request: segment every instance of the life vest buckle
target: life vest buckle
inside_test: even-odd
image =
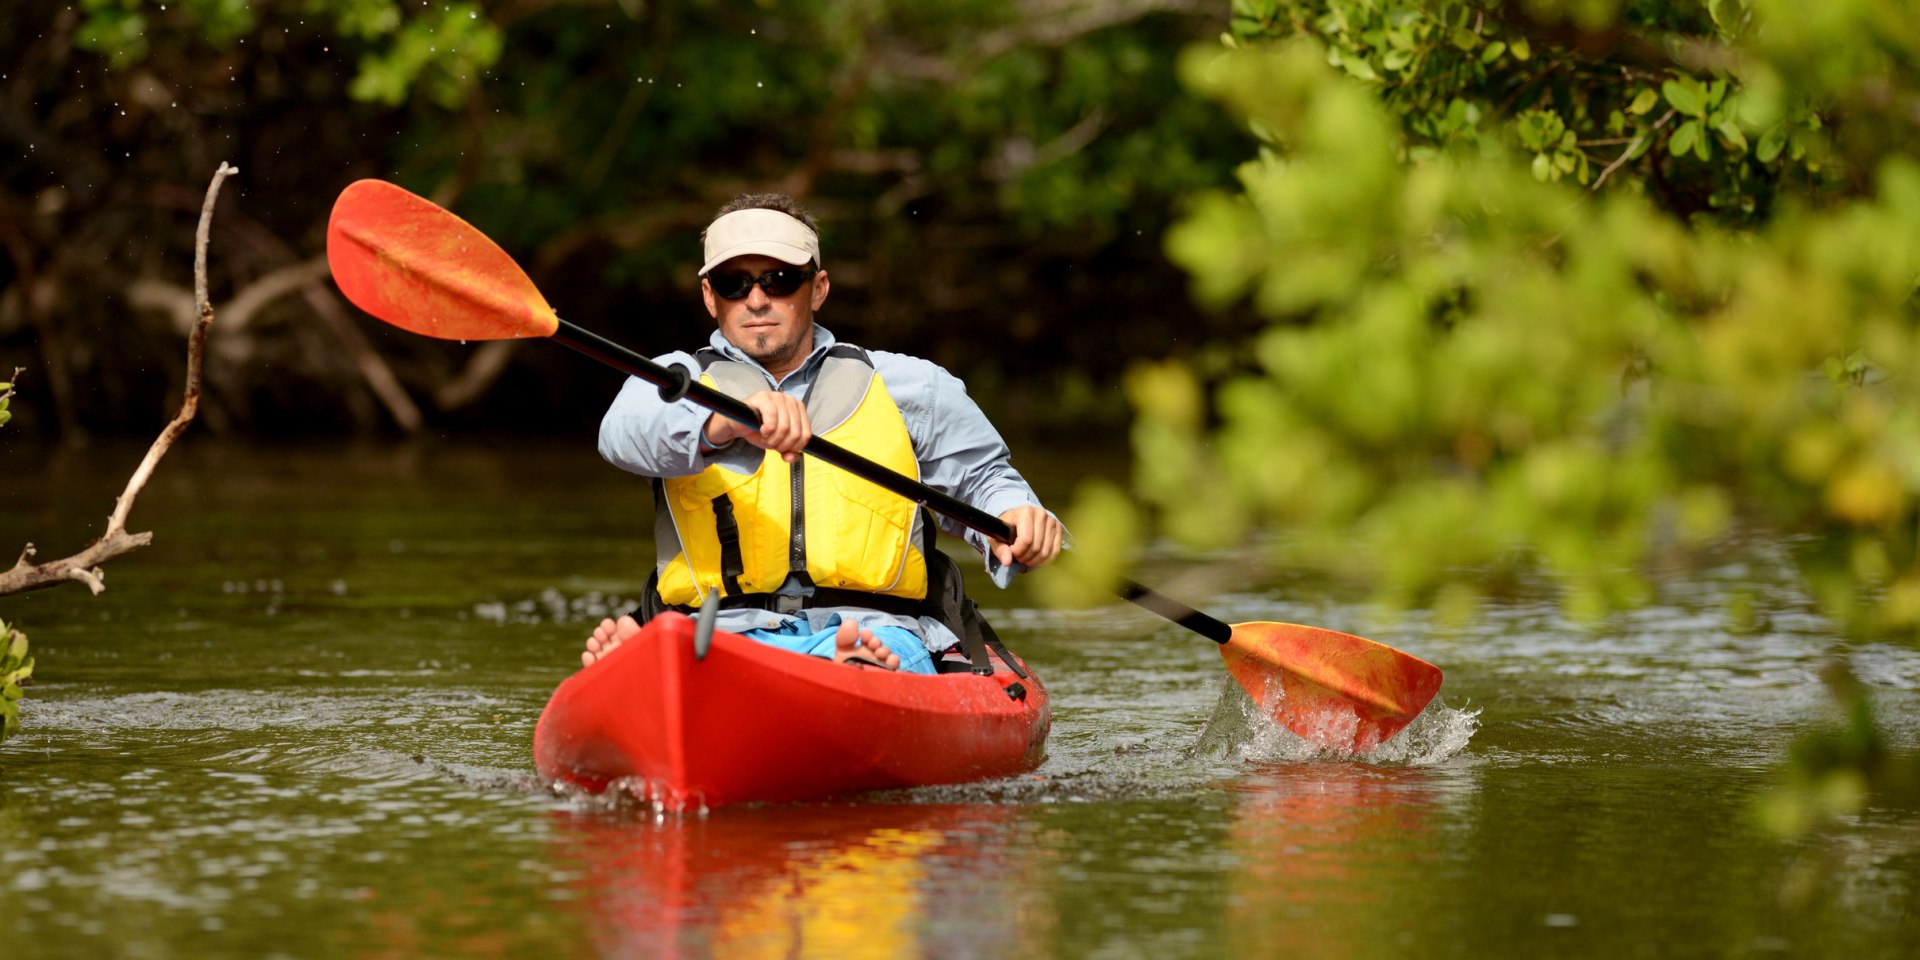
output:
[[[773,611],[785,615],[797,615],[804,609],[807,598],[782,594],[773,596]]]

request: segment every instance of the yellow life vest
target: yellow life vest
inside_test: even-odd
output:
[[[656,480],[658,592],[667,605],[698,606],[716,589],[723,597],[774,593],[792,574],[814,587],[920,600],[928,590],[922,512],[916,503],[838,468],[807,457],[788,465],[778,454],[741,444],[744,450],[725,451],[699,474]],[[829,350],[804,400],[815,435],[917,480],[918,464],[903,416],[863,350],[842,343]],[[702,383],[740,399],[770,387],[764,374],[752,365],[718,358],[717,351],[702,350]]]

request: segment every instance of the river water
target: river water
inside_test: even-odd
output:
[[[1282,620],[1360,632],[1440,664],[1448,676],[1437,704],[1377,758],[1330,759],[1248,719],[1210,644],[1127,606],[1061,613],[1037,607],[1023,588],[984,597],[991,617],[1048,683],[1056,717],[1047,760],[1034,774],[981,784],[680,817],[551,790],[533,777],[530,744],[535,719],[595,617],[627,606],[651,557],[646,488],[594,459],[588,437],[566,444],[274,450],[188,441],[163,464],[133,515],[156,543],[110,564],[102,597],[77,586],[0,599],[0,616],[27,630],[40,666],[22,708],[23,730],[0,751],[0,957],[791,957],[1910,957],[1920,953],[1920,810],[1875,808],[1812,841],[1772,840],[1755,820],[1795,734],[1834,711],[1818,677],[1837,649],[1769,544],[1745,543],[1712,568],[1672,577],[1655,607],[1593,627],[1565,623],[1546,595],[1506,598],[1467,629],[1433,629],[1419,611],[1396,620],[1337,590],[1257,575],[1253,554],[1152,558],[1139,577],[1231,621]],[[69,553],[98,532],[140,450],[108,446],[73,455],[7,450],[0,551],[33,538],[46,558]],[[1910,753],[1920,727],[1920,654],[1900,645],[1860,644],[1842,653],[1872,689],[1890,744]],[[1044,495],[1061,502],[1077,477],[1124,469],[1116,460],[1078,456],[1032,472]],[[1762,629],[1729,634],[1718,615],[1733,592],[1757,597]]]

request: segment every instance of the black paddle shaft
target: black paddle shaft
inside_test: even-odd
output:
[[[683,368],[664,365],[562,319],[549,339],[655,385],[667,403],[685,398],[724,417],[757,429],[761,425],[757,412],[743,402],[703,384]],[[995,540],[1010,544],[1015,533],[1004,521],[965,502],[887,468],[816,435],[803,448],[803,452],[944,515]],[[1121,597],[1224,646],[1232,637],[1232,626],[1130,580],[1122,580],[1118,589]]]

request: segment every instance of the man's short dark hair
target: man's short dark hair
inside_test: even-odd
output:
[[[738,195],[718,210],[713,219],[717,220],[721,217],[734,212],[749,209],[770,209],[792,216],[818,235],[819,228],[814,215],[790,196],[780,193],[748,193]]]

